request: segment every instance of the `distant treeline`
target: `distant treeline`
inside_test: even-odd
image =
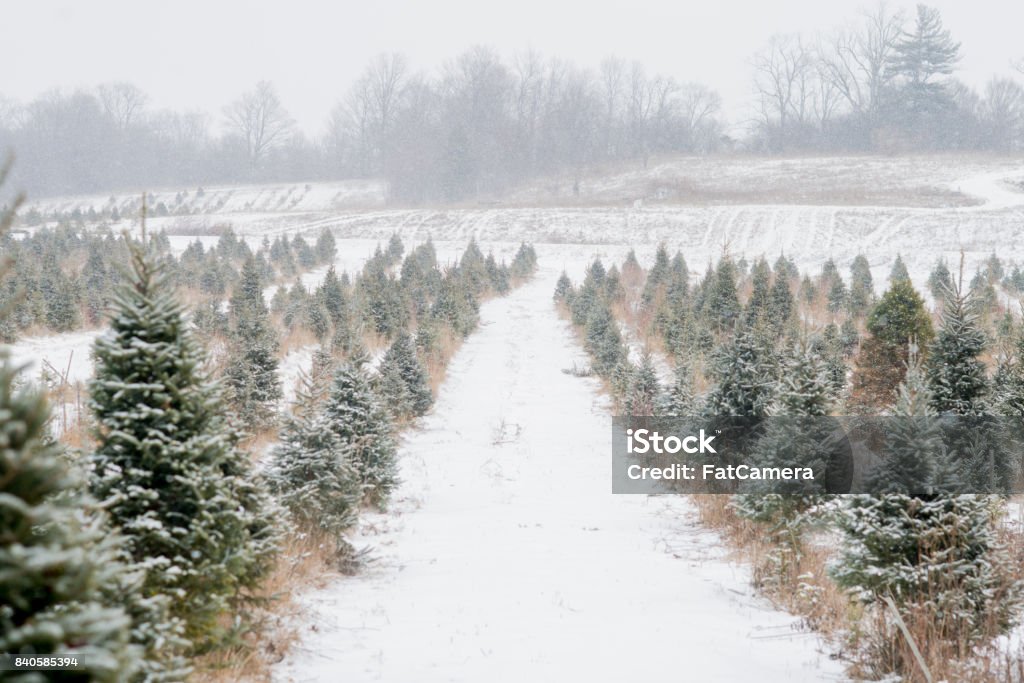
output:
[[[775,35],[750,59],[754,101],[743,140],[727,137],[719,95],[709,87],[647,72],[641,64],[609,58],[593,69],[528,51],[505,61],[490,47],[473,47],[431,73],[415,73],[401,54],[381,55],[372,61],[331,112],[322,133],[310,138],[297,130],[272,84],[262,81],[227,107],[217,121],[202,112],[159,111],[148,108],[146,93],[132,84],[116,83],[71,93],[52,91],[21,107],[0,98],[0,148],[12,147],[18,155],[16,184],[36,195],[161,186],[195,186],[203,183],[384,177],[389,183],[392,198],[400,201],[461,200],[499,191],[517,182],[543,174],[560,173],[578,179],[586,165],[629,160],[645,166],[652,155],[742,150],[766,153],[855,151],[1016,150],[1024,149],[1024,90],[1014,79],[994,78],[979,93],[954,78],[962,52],[936,10],[921,5],[909,12],[880,7],[839,29],[813,36]]]

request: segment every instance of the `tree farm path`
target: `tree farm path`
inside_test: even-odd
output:
[[[842,668],[815,634],[799,630],[798,620],[753,594],[748,568],[728,560],[720,538],[699,526],[694,508],[685,497],[612,495],[610,471],[610,404],[596,379],[568,375],[562,370],[589,363],[569,323],[560,318],[551,300],[558,273],[541,253],[541,271],[526,285],[482,305],[481,324],[454,356],[433,410],[404,435],[400,452],[401,484],[387,513],[364,515],[355,545],[371,547],[374,560],[353,577],[342,577],[300,596],[299,639],[273,673],[275,682],[386,681],[399,683],[513,681],[844,681]]]

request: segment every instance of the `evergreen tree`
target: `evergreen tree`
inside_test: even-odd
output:
[[[736,279],[736,266],[730,258],[726,257],[719,261],[710,288],[706,294],[703,311],[716,330],[720,332],[730,330],[737,319],[741,310],[737,292]]]
[[[397,451],[392,435],[392,426],[386,413],[378,401],[364,372],[357,366],[350,363],[342,363],[335,372],[329,395],[323,408],[328,428],[338,437],[343,445],[350,453],[358,471],[363,498],[372,505],[383,507],[397,484]]]
[[[645,353],[637,371],[633,376],[632,381],[626,401],[626,408],[627,414],[635,416],[651,416],[655,414],[656,405],[661,394],[661,390],[650,354]]]
[[[591,308],[584,330],[585,346],[587,350],[591,355],[593,368],[596,373],[604,377],[608,377],[618,363],[625,355],[625,351],[618,325],[611,313],[603,301],[597,301]]]
[[[659,296],[664,292],[664,288],[669,276],[670,263],[668,253],[664,244],[659,244],[655,256],[654,264],[648,272],[641,298],[643,305],[650,308]]]
[[[941,453],[942,433],[938,422],[933,419],[936,414],[932,406],[933,398],[928,386],[916,349],[912,347],[905,380],[900,386],[897,393],[898,397],[893,410],[894,418],[889,422],[886,458],[865,477],[865,490],[877,494],[905,494],[910,495],[931,493],[934,487],[937,467],[945,456]]]
[[[928,278],[928,291],[931,292],[936,301],[941,301],[946,298],[946,293],[953,289],[953,279],[944,259],[939,259]]]
[[[865,314],[874,300],[873,279],[867,259],[863,254],[858,254],[852,263],[849,296],[849,305],[851,313],[858,316]]]
[[[872,410],[893,404],[895,390],[905,375],[910,341],[926,348],[933,336],[932,324],[920,295],[916,292],[908,279],[896,278],[868,315],[866,326],[869,336],[861,345],[854,374],[851,398],[854,406],[862,410]]]
[[[984,404],[988,386],[984,364],[979,357],[985,349],[986,336],[978,325],[970,295],[965,296],[958,287],[946,292],[945,305],[939,330],[931,346],[927,367],[927,374],[932,397],[932,406],[939,413],[949,413],[957,415],[978,415],[985,411]]]
[[[952,108],[953,104],[945,82],[941,77],[950,75],[959,60],[959,44],[953,41],[948,30],[944,30],[938,10],[919,4],[911,31],[904,31],[894,47],[894,54],[889,67],[892,75],[899,79],[897,94],[895,101],[905,126],[918,128],[914,132],[919,136],[930,131],[920,130],[934,116]]]
[[[336,241],[331,230],[326,227],[321,230],[315,245],[315,251],[316,257],[319,263],[324,264],[333,263],[336,257]]]
[[[896,258],[891,268],[888,280],[889,280],[890,286],[898,282],[903,281],[910,282],[909,273],[902,259],[901,255],[897,254]]]
[[[1020,586],[1002,578],[1008,571],[1009,559],[993,525],[993,502],[990,497],[971,495],[950,495],[933,498],[922,498],[901,494],[851,496],[838,520],[845,537],[840,558],[831,569],[836,582],[864,602],[873,602],[884,596],[892,598],[901,609],[923,618],[933,636],[952,643],[972,646],[983,631],[994,623],[1007,629],[1020,600]]]
[[[325,387],[312,376],[303,379],[303,387],[299,392],[293,413],[285,419],[280,444],[274,449],[267,477],[268,483],[300,528],[321,530],[335,539],[339,553],[347,557],[352,549],[340,536],[355,524],[362,495],[362,482],[352,449],[332,428],[325,412],[320,409]]]
[[[657,414],[665,416],[686,417],[692,417],[699,414],[698,403],[694,388],[693,371],[688,362],[678,361],[674,371],[674,381],[668,391],[664,392],[658,406]]]
[[[563,270],[556,283],[556,287],[553,297],[556,301],[568,302],[568,298],[573,288],[572,283],[565,271]]]
[[[236,447],[237,438],[224,419],[219,392],[202,371],[204,354],[191,335],[183,310],[167,280],[166,272],[138,247],[132,247],[132,279],[118,289],[113,302],[110,333],[99,338],[95,345],[95,376],[90,385],[90,404],[97,423],[97,446],[92,458],[91,491],[105,505],[114,524],[125,534],[132,562],[147,571],[143,590],[146,595],[163,594],[172,597],[172,615],[182,619],[197,651],[217,642],[219,618],[230,602],[265,574],[277,546],[273,504],[249,470],[248,456]]]
[[[762,321],[769,311],[770,304],[771,272],[767,262],[764,258],[760,258],[754,265],[751,274],[751,293],[746,306],[745,317],[748,324],[756,324]]]
[[[725,343],[715,351],[710,368],[711,376],[715,383],[707,397],[706,410],[709,415],[720,416],[761,417],[765,416],[772,401],[777,387],[774,355],[769,345],[750,328],[744,328],[731,340]]]
[[[405,385],[410,409],[413,415],[423,415],[429,410],[433,403],[433,398],[429,384],[429,379],[426,371],[417,357],[415,345],[412,338],[407,332],[403,331],[396,338],[385,354],[381,362],[380,369],[382,375],[395,369]]]
[[[54,655],[77,654],[86,669],[60,678],[99,682],[132,680],[140,670],[144,649],[131,641],[132,619],[122,606],[128,570],[119,560],[121,540],[109,532],[94,505],[80,495],[80,482],[69,472],[47,433],[48,408],[41,393],[16,390],[17,371],[4,353],[0,362],[0,518],[0,651],[11,654]],[[54,680],[39,674],[6,672],[3,677],[13,680]]]
[[[269,317],[269,312],[263,297],[261,280],[254,260],[250,257],[245,261],[230,304],[231,333],[230,350],[225,376],[240,417],[249,429],[256,429],[267,424],[275,416],[277,404],[282,397],[277,358],[279,343]]]
[[[777,271],[770,293],[769,312],[771,320],[777,333],[781,333],[793,316],[795,304],[790,286],[790,279]]]

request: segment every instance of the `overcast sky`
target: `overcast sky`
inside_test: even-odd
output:
[[[749,57],[772,33],[825,31],[853,20],[860,9],[873,4],[851,0],[630,0],[510,0],[506,2],[471,0],[365,0],[361,2],[297,0],[88,0],[17,0],[5,4],[0,49],[0,94],[24,102],[53,87],[91,86],[116,79],[134,82],[150,94],[153,106],[204,109],[218,118],[224,105],[261,78],[273,81],[294,118],[309,133],[319,133],[330,109],[373,54],[401,50],[417,69],[430,70],[474,43],[493,45],[505,56],[527,47],[592,66],[610,54],[645,63],[649,69],[713,86],[724,96],[728,115],[734,122],[745,115],[750,91]],[[961,78],[979,88],[992,74],[1011,75],[1010,61],[1024,57],[1024,2],[1017,0],[939,0],[929,3],[941,10],[945,24],[962,44]],[[889,3],[912,10],[912,4]]]

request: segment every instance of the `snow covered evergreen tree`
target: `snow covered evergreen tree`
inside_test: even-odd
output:
[[[948,413],[958,415],[979,415],[985,411],[985,400],[988,386],[984,364],[979,357],[985,351],[986,337],[979,325],[970,294],[964,295],[960,287],[956,286],[945,293],[945,303],[939,330],[930,348],[927,366],[927,374],[932,397],[933,408],[939,413]]]
[[[635,416],[653,416],[656,412],[656,406],[661,393],[661,389],[650,353],[645,353],[637,370],[632,377],[632,381],[625,404],[627,414]]]
[[[657,408],[657,414],[664,416],[687,417],[693,417],[700,413],[698,400],[695,394],[693,376],[693,369],[687,361],[680,359],[676,364],[674,371],[674,382],[662,395]]]
[[[193,337],[164,269],[137,246],[132,246],[132,278],[118,289],[113,300],[110,332],[97,339],[95,346],[95,376],[90,385],[90,405],[97,423],[90,489],[108,510],[113,524],[125,535],[129,554],[138,567],[146,569],[145,595],[164,594],[171,598],[172,615],[185,621],[186,635],[200,651],[215,644],[220,636],[220,617],[232,599],[239,597],[267,571],[276,549],[275,505],[250,471],[248,456],[236,446],[238,438],[226,421],[218,387],[208,379],[202,367],[205,355]]]
[[[252,431],[265,426],[275,417],[278,403],[282,397],[277,356],[279,341],[271,323],[262,290],[262,283],[255,261],[250,257],[244,262],[230,305],[231,338],[227,367],[225,371],[226,384],[231,390],[231,398],[244,424]]]
[[[127,568],[119,560],[121,539],[110,533],[93,504],[80,495],[80,481],[69,471],[47,433],[48,408],[42,394],[15,389],[17,372],[4,352],[0,359],[0,482],[0,596],[0,651],[12,654],[56,655],[78,653],[87,669],[75,673],[76,681],[131,681],[140,673],[144,648],[131,642],[132,621],[122,604]],[[11,680],[46,680],[41,675],[4,673]]]
[[[389,399],[407,399],[411,415],[419,416],[425,414],[433,404],[433,397],[429,384],[429,378],[416,353],[416,348],[412,338],[407,332],[403,331],[396,338],[385,354],[380,365],[380,373],[382,377],[392,373],[400,377],[405,386],[406,392],[399,396],[384,395]]]
[[[381,508],[385,505],[390,494],[397,485],[397,452],[392,433],[391,422],[372,389],[370,381],[361,368],[346,361],[336,369],[330,392],[323,409],[327,425],[351,453],[352,461],[357,467],[363,499]]]
[[[342,539],[342,534],[354,525],[358,517],[358,507],[362,499],[362,482],[358,466],[354,461],[353,447],[335,432],[321,404],[325,397],[319,396],[326,389],[312,376],[304,379],[292,413],[284,421],[280,443],[273,451],[267,477],[268,483],[300,529],[320,530],[335,539],[339,555],[348,558],[352,548]]]
[[[706,399],[706,412],[711,416],[765,417],[774,398],[777,385],[776,360],[770,345],[753,330],[745,327],[738,332],[736,336],[716,349],[709,369],[714,384]]]

